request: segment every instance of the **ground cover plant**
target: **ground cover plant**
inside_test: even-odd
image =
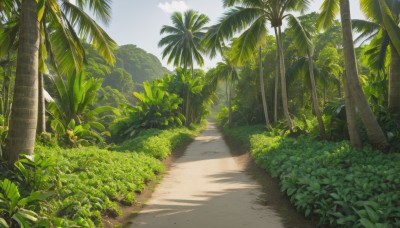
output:
[[[192,140],[194,136],[198,134],[200,130],[204,127],[205,122],[203,122],[199,125],[192,125],[191,130],[187,128],[182,127],[169,130],[150,129],[142,131],[135,137],[131,139],[125,141],[118,145],[112,147],[111,150],[122,151],[126,151],[130,152],[133,151],[138,152],[143,151],[148,155],[154,157],[158,159],[164,159],[170,155],[172,150],[176,149],[177,147],[186,143]]]
[[[16,191],[19,189],[21,199],[25,198],[30,199],[33,191],[39,191],[49,198],[44,201],[43,197],[29,201],[35,203],[34,207],[30,206],[26,209],[21,205],[20,210],[15,209],[15,213],[3,214],[12,222],[18,222],[18,220],[10,218],[15,214],[27,213],[26,224],[47,226],[66,227],[76,226],[83,227],[97,227],[102,226],[102,218],[119,216],[121,214],[120,205],[132,205],[135,201],[136,195],[142,191],[148,182],[154,180],[159,173],[163,172],[164,166],[160,160],[171,154],[172,150],[189,142],[200,130],[205,124],[192,126],[191,130],[184,128],[165,130],[150,129],[142,132],[136,137],[114,147],[116,151],[112,151],[95,147],[86,147],[66,149],[54,146],[37,145],[35,151],[35,162],[29,157],[22,158],[16,165],[16,170],[12,171],[8,170],[3,172],[0,179],[8,183],[7,177],[11,179],[10,186],[15,186]],[[5,213],[6,208],[0,208],[0,213]]]
[[[290,138],[273,134],[269,132],[260,133],[260,127],[240,127],[238,128],[225,130],[226,136],[244,145],[248,145],[252,155],[258,165],[267,171],[274,177],[279,178],[281,190],[287,194],[296,208],[307,216],[317,215],[320,220],[320,225],[330,225],[334,227],[400,227],[400,178],[398,174],[400,170],[399,164],[400,160],[400,153],[385,154],[367,147],[360,149],[351,148],[347,141],[339,142],[317,141],[308,137]]]

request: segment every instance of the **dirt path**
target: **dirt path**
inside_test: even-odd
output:
[[[152,197],[139,214],[130,223],[130,227],[143,227],[166,228],[172,227],[193,228],[239,228],[244,227],[248,228],[267,227],[275,228],[284,227],[315,227],[295,212],[286,202],[282,204],[283,195],[279,193],[275,182],[272,198],[255,176],[248,172],[249,157],[231,154],[220,133],[213,124],[209,124],[206,129],[187,149],[184,155],[175,162],[168,173],[157,187]]]

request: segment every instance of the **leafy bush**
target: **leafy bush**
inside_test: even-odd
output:
[[[56,198],[50,203],[53,207],[48,213],[53,216],[65,219],[63,220],[54,219],[54,224],[86,224],[93,227],[102,223],[98,215],[117,216],[121,213],[119,207],[118,202],[122,202],[127,195],[137,192],[141,192],[145,186],[147,182],[153,180],[157,174],[163,170],[162,164],[157,160],[142,153],[124,153],[112,152],[105,150],[101,150],[95,147],[79,148],[71,149],[51,148],[40,146],[36,146],[36,156],[40,156],[47,157],[54,156],[57,164],[56,165],[60,172],[58,183],[59,187]]]
[[[0,227],[17,227],[17,223],[19,227],[30,227],[38,223],[40,219],[39,215],[32,210],[38,203],[38,202],[46,200],[51,194],[37,191],[32,193],[27,197],[21,197],[19,190],[16,184],[7,179],[3,179],[5,180],[0,181]]]
[[[121,144],[113,147],[112,150],[120,151],[137,152],[142,152],[150,156],[154,157],[158,159],[164,159],[170,155],[173,149],[188,142],[193,139],[194,136],[198,134],[199,131],[202,127],[202,125],[192,125],[194,130],[190,130],[186,128],[179,128],[168,130],[149,129],[141,132],[135,137],[131,139],[127,140]]]
[[[134,93],[134,95],[139,101],[136,106],[127,105],[124,107],[126,112],[128,112],[129,117],[121,120],[112,127],[112,131],[114,139],[123,139],[134,136],[143,129],[156,128],[163,129],[161,128],[182,126],[185,118],[179,111],[179,106],[182,102],[182,99],[175,94],[171,94],[165,91],[160,86],[158,81],[154,81],[152,85],[148,82],[144,82],[143,85],[145,92],[143,93]]]
[[[294,205],[307,216],[313,214],[319,216],[321,225],[329,224],[334,227],[400,227],[400,178],[398,174],[400,170],[400,154],[385,154],[375,151],[368,147],[361,149],[355,149],[350,147],[347,141],[337,142],[316,141],[306,137],[295,139],[278,136],[271,137],[266,133],[260,133],[258,127],[249,127],[226,130],[226,135],[246,145],[250,145],[251,152],[257,164],[280,179],[281,190],[287,194]]]

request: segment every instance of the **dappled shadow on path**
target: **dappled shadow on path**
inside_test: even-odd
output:
[[[221,135],[213,125],[209,125],[207,129],[188,147],[184,155],[173,164],[171,169],[157,188],[152,198],[136,218],[130,222],[130,227],[181,227],[198,228],[227,227],[231,228],[250,227],[269,227],[273,228],[286,227],[316,227],[312,223],[306,220],[295,211],[280,192],[276,182],[271,182],[265,187],[265,183],[261,183],[257,176],[265,173],[256,169],[257,174],[253,173],[252,163],[248,156],[235,152],[231,154]]]

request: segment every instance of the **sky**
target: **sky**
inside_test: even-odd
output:
[[[171,24],[170,19],[171,13],[175,11],[183,11],[189,9],[195,10],[207,15],[210,19],[210,25],[215,24],[222,15],[224,11],[221,0],[187,0],[183,1],[179,0],[114,0],[112,4],[112,19],[110,25],[103,27],[115,41],[120,45],[133,44],[158,57],[164,66],[168,67],[171,71],[174,67],[171,65],[167,65],[167,61],[162,59],[161,53],[163,48],[158,48],[158,43],[161,37],[159,32],[162,26]],[[350,0],[352,18],[364,18],[359,7],[359,0]],[[219,57],[212,60],[205,57],[205,62],[204,69],[213,68],[220,59]],[[311,4],[308,12],[318,11],[323,0],[314,0]]]

